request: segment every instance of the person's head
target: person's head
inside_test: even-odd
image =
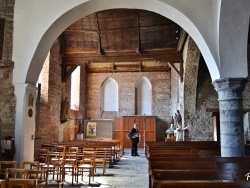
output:
[[[138,124],[136,122],[134,125],[135,130],[136,129],[138,129]]]

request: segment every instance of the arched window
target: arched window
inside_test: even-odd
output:
[[[70,105],[70,109],[78,111],[79,109],[80,90],[80,66],[79,66],[72,72],[71,77],[71,96]]]
[[[150,82],[146,77],[143,77],[139,79],[136,84],[136,115],[152,115],[152,86]]]
[[[110,78],[103,83],[103,84],[101,88],[101,110],[104,111],[118,111],[118,85],[116,81],[114,79]]]

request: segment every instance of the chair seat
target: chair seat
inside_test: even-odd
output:
[[[79,168],[93,168],[94,166],[90,164],[82,164],[77,167]]]

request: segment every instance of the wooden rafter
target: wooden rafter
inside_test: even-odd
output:
[[[139,11],[137,11],[137,28],[138,42],[138,46],[136,50],[137,53],[141,53],[141,46],[140,31],[140,24],[139,15]]]
[[[77,68],[77,65],[64,65],[63,63],[62,70],[62,81],[63,83],[67,81],[67,80],[71,75],[73,71]]]
[[[69,54],[68,53],[66,57],[63,57],[63,61],[65,65],[84,64],[88,62],[97,62],[101,63],[110,62],[129,62],[154,61],[162,61],[176,63],[182,62],[182,53],[175,50],[162,50],[154,51],[150,50],[148,51],[141,51],[141,54],[136,53],[132,52],[106,52],[105,55],[101,56],[95,53],[89,54],[80,53],[74,54]]]
[[[188,35],[186,31],[182,29],[181,30],[180,39],[179,40],[177,48],[177,51],[182,51],[186,40]]]
[[[98,52],[99,54],[103,54],[103,50],[101,46],[101,42],[100,29],[99,24],[98,15],[99,14],[95,13],[96,19],[96,24],[98,36]]]
[[[178,68],[173,64],[175,63],[170,62],[168,63],[169,65],[170,66],[178,73],[182,81],[183,77],[183,63],[181,60],[180,65],[180,70],[178,70]]]

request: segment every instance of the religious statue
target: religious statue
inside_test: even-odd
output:
[[[181,126],[182,124],[182,117],[178,109],[177,111],[177,115],[176,119],[177,123],[177,127]]]
[[[175,112],[174,119],[174,126],[176,129],[177,125],[177,114]]]
[[[66,98],[62,101],[61,106],[61,123],[63,123],[67,121],[67,118],[69,106],[69,102],[67,97],[64,97]]]
[[[31,94],[30,93],[29,98],[28,106],[33,106],[34,98],[35,97]]]

